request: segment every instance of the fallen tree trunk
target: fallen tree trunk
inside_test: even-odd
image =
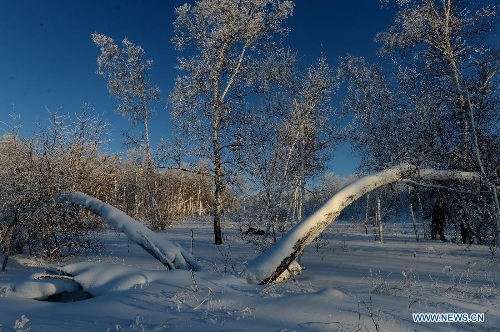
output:
[[[131,240],[138,244],[156,259],[169,269],[192,269],[196,271],[201,270],[202,267],[200,263],[179,245],[171,242],[160,237],[159,235],[118,209],[97,199],[80,192],[74,192],[62,191],[55,195],[56,201],[67,201],[72,202],[102,217],[106,223],[118,231],[122,232]]]
[[[444,170],[424,169],[419,169],[415,166],[408,164],[402,164],[369,176],[366,176],[350,184],[339,191],[312,215],[298,224],[286,234],[272,247],[249,263],[246,272],[246,277],[249,282],[257,284],[265,284],[273,282],[277,279],[317,236],[336,219],[344,208],[357,199],[379,187],[387,184],[411,179],[440,181],[449,180],[480,181],[480,174],[473,172],[460,172]]]

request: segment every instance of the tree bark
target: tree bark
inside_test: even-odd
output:
[[[383,226],[381,210],[381,202],[380,195],[377,195],[377,207],[376,218],[379,229],[379,242],[382,243],[384,242],[383,230]]]
[[[223,244],[222,234],[221,227],[221,218],[222,210],[221,199],[221,195],[223,187],[222,178],[222,165],[220,153],[219,148],[219,130],[220,112],[220,108],[216,107],[215,113],[213,133],[213,146],[214,168],[214,235],[215,244],[219,245]]]
[[[318,210],[312,215],[298,224],[290,231],[275,245],[249,263],[247,268],[246,277],[249,282],[257,284],[267,284],[275,281],[277,277],[287,269],[290,265],[318,235],[322,232],[338,217],[342,210],[355,200],[379,187],[390,183],[397,182],[410,178],[417,178],[421,180],[453,180],[480,181],[480,174],[473,172],[460,172],[445,170],[424,169],[420,170],[415,166],[408,164],[401,164],[375,174],[364,177],[350,184],[342,189],[329,200]]]
[[[12,249],[12,239],[13,239],[16,222],[18,221],[18,213],[16,213],[13,220],[10,225],[9,225],[5,235],[4,248],[4,257],[2,262],[2,266],[1,271],[5,271],[9,257],[11,253]]]

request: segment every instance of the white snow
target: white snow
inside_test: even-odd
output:
[[[500,323],[500,259],[492,256],[488,247],[459,245],[434,241],[415,242],[412,225],[386,224],[386,244],[375,242],[373,232],[365,236],[363,228],[351,223],[335,222],[325,232],[329,243],[317,252],[313,244],[306,249],[301,261],[306,269],[292,281],[268,285],[249,284],[244,277],[246,263],[257,255],[251,246],[240,238],[237,224],[225,224],[226,247],[213,246],[213,229],[209,220],[177,224],[166,232],[158,233],[160,238],[176,239],[182,246],[189,247],[191,228],[194,232],[194,253],[205,265],[204,271],[168,270],[136,244],[111,229],[100,234],[108,249],[100,255],[79,258],[56,267],[75,276],[74,280],[95,298],[69,303],[40,302],[31,298],[54,293],[44,283],[51,283],[60,291],[64,289],[56,280],[32,280],[42,274],[45,266],[35,262],[33,267],[25,257],[10,258],[6,271],[0,273],[0,322],[3,331],[14,331],[15,322],[24,315],[29,321],[23,329],[37,331],[292,331],[376,331],[376,325],[380,331],[496,331]],[[485,313],[485,323],[413,323],[413,312],[446,312]]]
[[[40,274],[35,274],[30,276],[28,281],[21,281],[14,284],[12,289],[19,295],[23,297],[35,299],[40,300],[44,300],[53,295],[64,292],[72,292],[77,291],[79,287],[78,283],[69,280],[51,279],[36,279]]]
[[[96,264],[92,262],[80,262],[60,267],[61,270],[74,276],[74,280],[83,287],[84,290],[95,296],[107,294],[108,292],[123,291],[143,286],[150,282],[153,282],[165,276],[166,271],[149,271],[132,267],[124,266],[113,264]]]

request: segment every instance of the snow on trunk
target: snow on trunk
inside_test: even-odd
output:
[[[55,197],[57,201],[67,201],[72,202],[102,217],[108,225],[125,234],[127,238],[133,241],[139,245],[160,262],[169,269],[192,269],[196,271],[202,268],[201,264],[192,256],[179,245],[171,242],[160,237],[159,235],[118,209],[97,199],[80,192],[73,192],[63,191],[58,193]]]
[[[319,234],[338,217],[342,210],[355,200],[381,186],[406,179],[421,180],[453,180],[480,181],[479,173],[428,169],[419,169],[415,166],[408,164],[401,164],[375,174],[363,177],[340,190],[313,214],[295,226],[273,246],[249,263],[246,272],[246,277],[249,282],[257,284],[267,284],[275,281],[290,265]]]

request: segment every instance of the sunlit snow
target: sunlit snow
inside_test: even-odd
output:
[[[69,303],[42,302],[32,299],[65,289],[66,280],[32,279],[44,274],[45,265],[21,256],[12,258],[5,271],[0,273],[0,322],[3,331],[14,331],[15,322],[23,316],[29,320],[24,329],[30,328],[34,331],[242,331],[376,331],[376,326],[382,331],[494,331],[500,324],[500,298],[498,284],[500,269],[498,257],[493,257],[488,247],[459,245],[437,241],[416,241],[410,224],[386,224],[386,244],[376,242],[374,227],[368,234],[354,223],[336,222],[325,231],[327,244],[316,251],[314,242],[307,248],[301,260],[306,269],[292,281],[268,285],[249,284],[244,276],[247,262],[257,256],[254,248],[241,238],[238,223],[224,223],[224,233],[228,239],[223,247],[213,245],[213,231],[210,219],[176,224],[173,228],[159,234],[160,238],[176,239],[184,248],[190,248],[191,229],[194,233],[194,254],[205,266],[204,271],[168,270],[139,246],[113,230],[103,231],[100,236],[106,244],[106,251],[99,255],[77,258],[54,267],[74,276],[75,282],[95,297],[86,300]],[[448,312],[485,313],[485,323],[413,323],[413,312]]]

